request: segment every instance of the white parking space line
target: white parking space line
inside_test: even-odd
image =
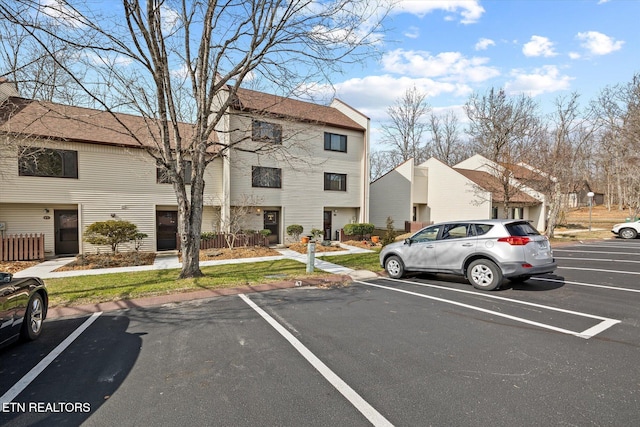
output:
[[[407,294],[450,304],[482,312],[516,321],[517,322],[528,324],[582,338],[588,339],[599,333],[620,322],[619,320],[612,319],[599,316],[551,307],[518,300],[490,295],[486,295],[475,292],[449,288],[445,287],[395,279],[385,279],[419,286],[436,288],[440,290],[446,290],[455,292],[472,294],[478,296],[502,300],[509,302],[541,308],[553,311],[562,312],[578,316],[601,320],[599,324],[586,330],[581,332],[573,331],[534,321],[479,307],[442,298],[430,296],[406,290],[385,286],[363,281],[353,281],[365,285]]]
[[[605,251],[601,251],[579,250],[557,249],[553,249],[553,253],[559,252],[582,253],[598,254],[599,253],[603,254],[620,255],[636,255],[640,256],[640,252],[627,252]]]
[[[608,273],[623,274],[640,275],[640,272],[635,272],[625,271],[615,270],[597,269],[589,268],[577,267],[573,267],[559,266],[556,268],[561,269],[574,270],[589,271],[606,272]]]
[[[101,312],[95,312],[81,325],[76,330],[57,346],[43,359],[2,396],[0,398],[0,405],[11,402],[41,373],[72,343],[103,313]]]
[[[616,259],[594,258],[585,258],[565,257],[555,257],[555,259],[564,260],[586,261],[612,262],[621,263],[640,263],[640,260],[622,260]]]
[[[629,292],[636,293],[640,293],[640,289],[635,289],[603,285],[592,284],[580,282],[576,282],[563,280],[554,279],[541,277],[532,277],[530,280],[544,281],[558,283],[568,284],[581,286],[598,288]]]
[[[238,295],[254,310],[262,317],[279,333],[331,384],[359,411],[375,426],[394,426],[389,421],[376,410],[367,402],[354,390],[319,359],[298,340],[285,328],[244,294]]]

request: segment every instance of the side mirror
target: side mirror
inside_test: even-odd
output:
[[[411,240],[410,238],[406,238],[404,241],[404,244],[410,246],[412,241]]]
[[[0,272],[0,282],[3,283],[9,283],[12,281],[13,275],[10,273]]]

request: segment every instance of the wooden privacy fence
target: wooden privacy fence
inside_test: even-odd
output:
[[[236,235],[235,241],[233,247],[255,246],[262,246],[267,247],[269,246],[269,242],[268,238],[256,233],[251,235],[241,234]],[[200,245],[200,250],[211,249],[216,249],[227,248],[228,245],[225,234],[219,234],[212,238],[202,239]],[[176,235],[176,246],[179,251],[181,246],[180,236]],[[231,236],[229,241],[233,241],[233,237]]]
[[[339,241],[342,242],[356,240],[370,240],[371,236],[371,234],[358,235],[349,235],[345,234],[344,230],[340,228]]]
[[[433,221],[427,222],[426,222],[405,221],[405,231],[406,233],[411,232],[415,232],[421,229],[433,224]]]
[[[31,234],[21,235],[9,235],[0,237],[0,261],[22,261],[43,260],[45,251],[44,246],[44,234]]]

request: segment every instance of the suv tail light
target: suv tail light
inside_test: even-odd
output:
[[[508,237],[499,238],[497,242],[505,242],[511,245],[518,246],[522,246],[532,241],[529,237],[521,236],[512,236]]]

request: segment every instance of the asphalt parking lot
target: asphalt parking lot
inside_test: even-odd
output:
[[[332,289],[298,288],[50,320],[39,341],[0,349],[0,424],[12,426],[43,425],[176,425],[181,424],[250,426],[259,425],[300,426],[355,425],[634,425],[640,412],[640,238],[630,241],[614,239],[553,249],[560,268],[554,274],[518,285],[506,282],[498,292],[480,292],[457,277],[418,275],[401,280],[377,279]]]

